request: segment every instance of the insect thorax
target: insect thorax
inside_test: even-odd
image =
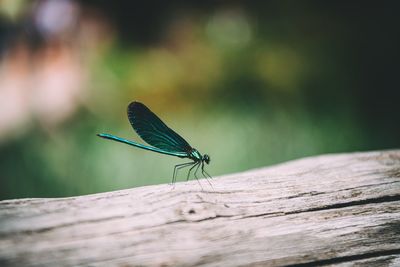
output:
[[[199,151],[193,148],[190,152],[190,158],[196,161],[198,161],[202,160],[202,156]]]

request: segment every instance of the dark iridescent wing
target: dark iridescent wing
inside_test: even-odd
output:
[[[149,144],[155,147],[166,151],[173,152],[188,152],[192,149],[190,145],[179,135],[162,122],[160,118],[158,117],[143,104],[139,102],[132,102],[128,107],[128,117],[131,124],[133,128],[142,139]]]

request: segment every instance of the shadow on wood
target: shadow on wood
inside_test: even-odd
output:
[[[218,177],[213,180],[214,190],[210,189],[202,191],[196,181],[176,184],[175,189],[168,185],[151,186],[78,197],[54,199],[21,199],[0,202],[0,266],[186,266],[190,265],[215,266],[257,265],[262,266],[296,266],[336,264],[340,266],[347,264],[400,266],[400,150],[390,151],[327,155],[302,159],[271,167]]]

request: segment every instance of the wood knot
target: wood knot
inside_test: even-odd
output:
[[[212,205],[201,203],[192,203],[188,205],[184,205],[179,208],[180,212],[179,212],[183,219],[189,221],[199,221],[210,218],[216,217],[216,209],[217,208]]]
[[[197,212],[193,209],[191,209],[187,212],[190,214],[194,214]]]

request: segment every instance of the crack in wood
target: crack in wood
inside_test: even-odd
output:
[[[305,212],[309,212],[327,210],[333,209],[344,208],[354,206],[373,204],[389,202],[400,201],[400,195],[388,195],[390,196],[385,196],[381,197],[358,200],[340,203],[333,204],[331,205],[327,205],[320,207],[312,208],[304,210],[288,212],[285,214],[293,214]]]
[[[270,212],[257,214],[242,216],[239,219],[249,218],[264,217],[264,216],[271,217],[270,215],[283,216],[287,215],[303,213],[328,210],[343,208],[354,206],[373,204],[388,202],[391,202],[400,201],[400,195],[393,195],[391,196],[386,196],[375,198],[366,199],[347,202],[337,203],[335,204],[312,208],[300,210],[290,211],[274,212]]]
[[[21,230],[10,232],[4,233],[0,232],[0,238],[3,238],[17,233],[20,234],[32,234],[48,232],[53,230],[65,227],[70,227],[76,225],[80,225],[88,223],[98,223],[103,221],[107,221],[115,219],[120,219],[126,217],[124,216],[114,216],[110,217],[106,217],[97,219],[84,220],[72,222],[73,223],[68,223],[60,224],[48,227],[45,227],[33,230]]]
[[[317,266],[321,266],[341,263],[350,262],[358,260],[373,258],[381,257],[384,256],[399,255],[400,253],[400,249],[393,249],[389,250],[385,250],[366,253],[360,254],[351,255],[339,257],[336,257],[328,259],[312,261],[296,264],[283,265],[286,267],[298,267]]]

